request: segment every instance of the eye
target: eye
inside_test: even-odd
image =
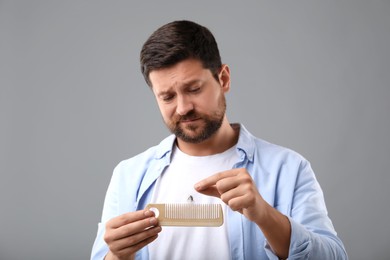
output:
[[[189,89],[189,92],[194,93],[196,93],[200,91],[200,87],[197,87]]]
[[[165,95],[160,98],[165,102],[168,102],[172,100],[174,97],[174,95]]]

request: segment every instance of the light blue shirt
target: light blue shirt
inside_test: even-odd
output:
[[[334,228],[328,216],[323,194],[308,161],[294,151],[269,143],[255,137],[246,130],[241,124],[237,148],[241,158],[233,168],[246,168],[256,184],[261,195],[267,202],[289,218],[291,225],[291,234],[289,254],[288,259],[348,259],[345,249]],[[105,228],[105,222],[116,216],[129,212],[144,209],[150,200],[155,182],[170,163],[171,153],[176,137],[172,135],[165,139],[159,144],[132,158],[122,161],[115,169],[105,199],[102,217],[92,251],[91,259],[103,259],[109,249],[103,239]],[[228,209],[226,220],[228,226],[229,240],[232,259],[278,259],[268,244],[258,226],[239,213]],[[148,251],[146,247],[137,252],[136,259],[148,259]]]

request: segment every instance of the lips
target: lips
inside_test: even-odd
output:
[[[181,124],[189,124],[199,120],[203,118],[194,111],[191,111],[185,115],[180,115],[176,114],[172,121],[177,126],[179,126]]]
[[[188,119],[182,119],[178,122],[188,123],[186,122],[192,122],[197,120],[201,118],[190,118]]]

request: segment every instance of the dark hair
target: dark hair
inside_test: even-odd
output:
[[[183,60],[190,58],[199,59],[202,63],[204,68],[209,69],[217,80],[219,71],[222,65],[218,47],[215,39],[211,32],[205,27],[190,21],[183,20],[181,21],[174,21],[162,26],[151,35],[143,45],[140,55],[141,70],[146,81],[149,86],[152,87],[149,77],[149,73],[153,70],[164,68],[174,65]]]

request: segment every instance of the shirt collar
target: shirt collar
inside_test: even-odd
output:
[[[243,152],[244,152],[248,159],[248,160],[252,162],[253,160],[255,148],[255,137],[247,130],[243,124],[237,124],[239,123],[235,124],[231,124],[233,128],[239,128],[240,133],[239,134],[239,138],[237,144],[237,149]]]

